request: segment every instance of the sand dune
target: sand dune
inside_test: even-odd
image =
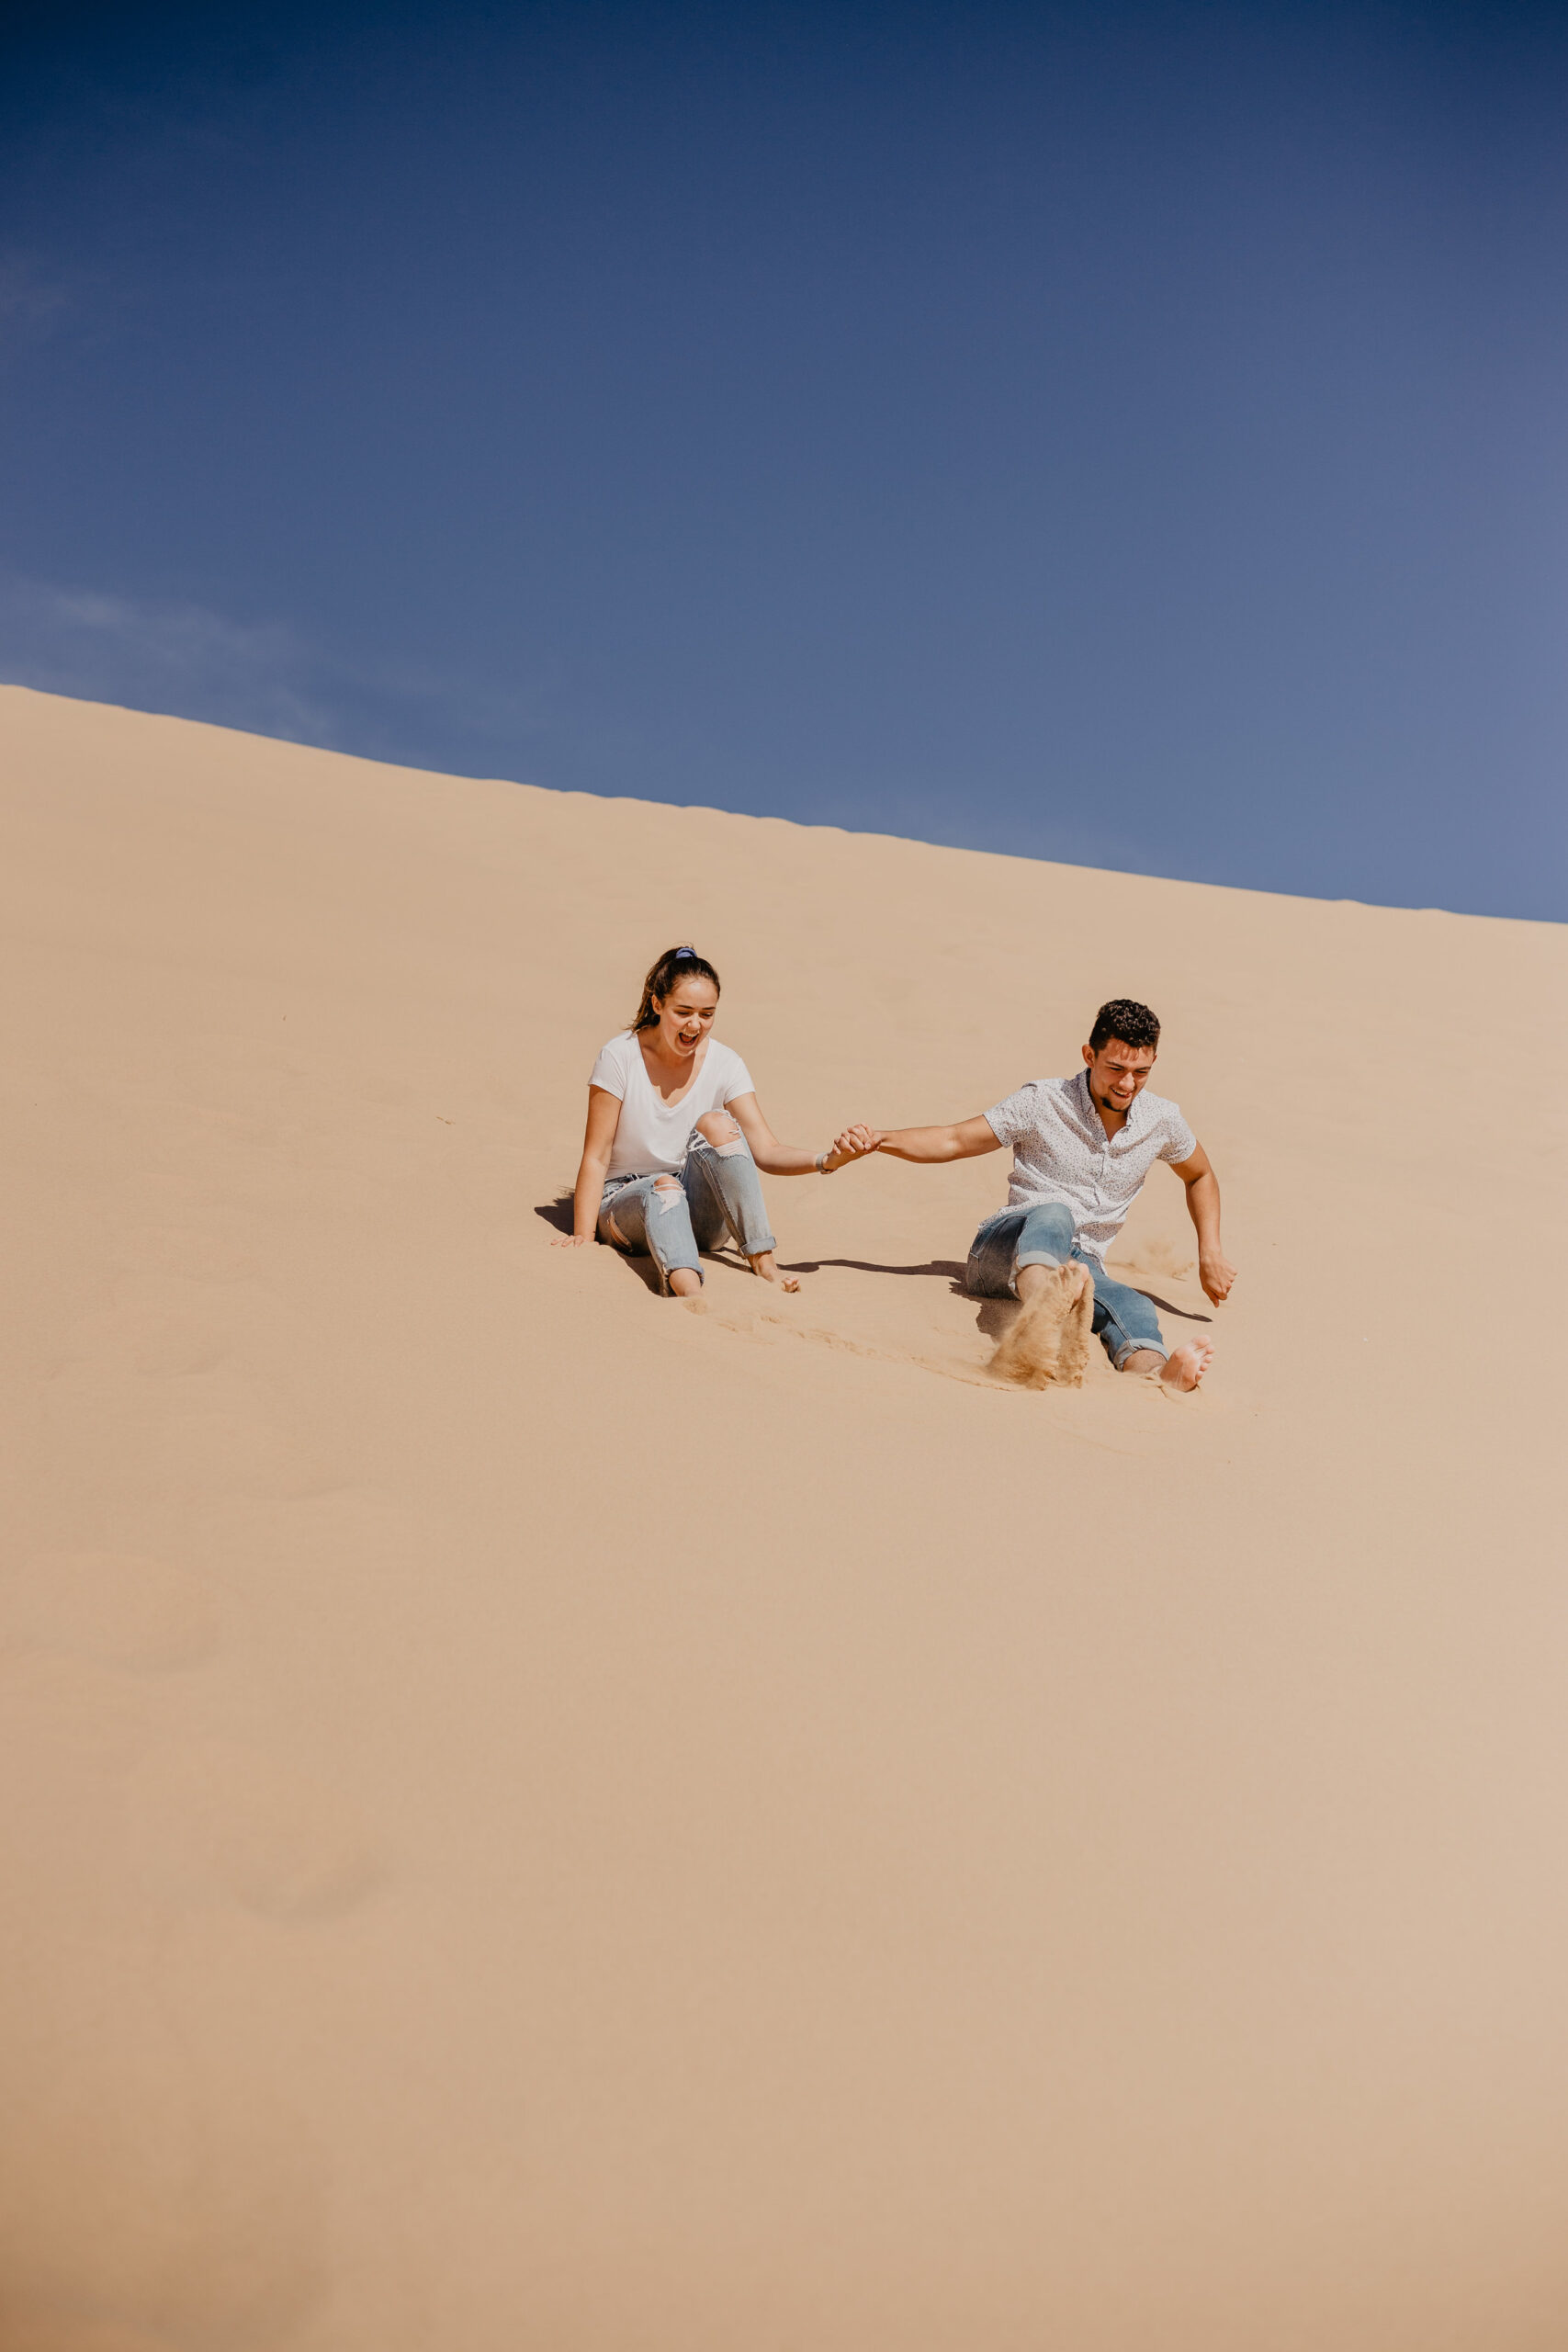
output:
[[[197,726],[5,689],[6,1494],[0,1600],[6,1945],[0,2048],[0,2341],[8,2352],[1545,2352],[1568,2332],[1562,2211],[1568,2156],[1568,1639],[1560,1494],[1563,934],[1540,926],[1298,901],[400,770]],[[1011,1310],[962,1295],[962,1259],[1002,1161],[928,1171],[886,1161],[768,1189],[794,1299],[719,1264],[702,1319],[657,1300],[627,1262],[547,1247],[576,1161],[587,1069],[657,948],[692,936],[725,974],[720,1034],[744,1052],[778,1132],[818,1146],[839,1123],[961,1116],[1074,1058],[1102,997],[1144,997],[1167,1023],[1160,1072],[1216,1161],[1238,1286],[1217,1316],[1199,1291],[1179,1187],[1156,1171],[1118,1254],[1218,1360],[1200,1396],[1175,1402],[1091,1361],[1078,1390],[1002,1389],[984,1369]]]

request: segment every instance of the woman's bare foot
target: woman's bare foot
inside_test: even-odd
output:
[[[771,1283],[778,1283],[785,1292],[794,1293],[800,1291],[799,1277],[782,1275],[777,1267],[773,1252],[766,1251],[752,1257],[748,1261],[753,1273]]]
[[[1161,1384],[1174,1392],[1184,1393],[1197,1388],[1213,1356],[1213,1347],[1206,1341],[1186,1343],[1173,1351],[1158,1374]]]
[[[689,1300],[700,1296],[703,1285],[700,1273],[694,1270],[682,1268],[671,1271],[669,1278],[671,1293],[677,1297]]]

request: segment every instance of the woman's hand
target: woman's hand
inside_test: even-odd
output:
[[[564,1249],[574,1249],[585,1246],[593,1237],[574,1232],[569,1235],[557,1237],[553,1238],[550,1246]]]
[[[880,1143],[880,1135],[863,1124],[856,1124],[847,1128],[839,1135],[823,1157],[823,1171],[829,1174],[852,1160],[875,1152]]]

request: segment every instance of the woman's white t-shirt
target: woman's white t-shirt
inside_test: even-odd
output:
[[[678,1171],[683,1162],[696,1119],[756,1089],[740,1056],[711,1036],[701,1049],[695,1078],[677,1103],[666,1104],[650,1080],[636,1035],[628,1030],[611,1039],[599,1053],[589,1081],[618,1098],[622,1105],[607,1172],[607,1179]]]

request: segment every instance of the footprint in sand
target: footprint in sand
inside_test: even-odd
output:
[[[0,1578],[0,1649],[56,1651],[138,1672],[164,1672],[195,1667],[213,1656],[220,1645],[221,1629],[217,1598],[208,1584],[184,1568],[154,1557],[104,1551],[39,1552]]]
[[[382,1860],[353,1808],[329,1789],[261,1750],[208,1737],[160,1745],[133,1766],[125,1789],[126,1839],[135,1872],[144,1888],[163,1901],[186,1905],[229,1901],[257,1915],[286,1923],[311,1923],[341,1917],[362,1903],[384,1879]]]

